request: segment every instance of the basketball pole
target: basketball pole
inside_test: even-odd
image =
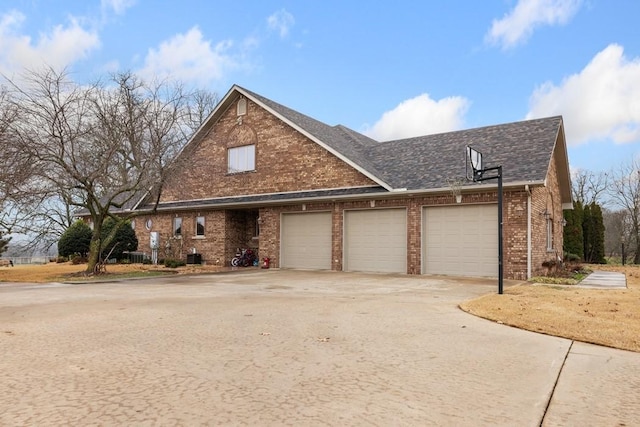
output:
[[[503,192],[502,169],[502,165],[488,168],[483,168],[482,159],[482,153],[474,149],[470,146],[467,146],[467,156],[466,161],[471,163],[473,173],[472,178],[474,182],[479,182],[496,179],[498,180],[498,231],[498,260],[499,264],[498,279],[498,294],[503,294],[504,269],[503,248]],[[485,172],[496,171],[496,175],[490,176],[484,176]],[[468,172],[468,162],[466,166]],[[466,179],[469,179],[468,174]]]
[[[497,172],[498,186],[498,241],[498,255],[499,261],[498,294],[503,294],[503,197],[502,166],[498,166]]]
[[[503,273],[504,269],[503,254],[503,193],[502,170],[501,164],[500,166],[483,169],[480,172],[480,177],[475,180],[480,182],[488,180],[497,179],[498,183],[498,260],[499,264],[498,279],[498,294],[503,294],[503,279],[504,275]],[[487,177],[483,176],[485,172],[494,171],[494,170],[498,173],[494,176]]]

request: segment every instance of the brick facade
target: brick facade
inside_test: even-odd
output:
[[[182,201],[270,193],[376,185],[373,181],[252,101],[247,101],[247,113],[239,117],[234,103],[222,114],[203,139],[182,154],[182,172],[175,174],[162,194],[161,202]],[[457,205],[451,192],[405,197],[390,193],[388,198],[257,206],[252,208],[184,210],[137,218],[135,228],[140,242],[139,251],[150,252],[150,231],[160,232],[161,246],[159,256],[183,258],[191,251],[199,252],[207,264],[228,265],[239,247],[253,248],[260,258],[269,257],[273,267],[280,267],[280,215],[285,212],[328,211],[332,213],[332,270],[341,271],[343,267],[344,211],[352,209],[403,207],[407,213],[407,274],[422,274],[423,210],[425,206]],[[504,234],[505,278],[526,280],[530,266],[533,274],[540,270],[544,261],[562,254],[562,209],[556,163],[552,160],[545,185],[514,188],[506,187],[504,193],[503,228]],[[227,173],[227,148],[255,144],[255,172]],[[497,204],[497,191],[484,190],[476,193],[464,193],[462,204]],[[554,247],[551,251],[547,249],[547,216],[553,221]],[[205,216],[205,236],[196,236],[196,216]],[[182,235],[178,238],[173,237],[173,218],[182,217]],[[144,225],[148,217],[154,220],[150,230]]]
[[[182,169],[167,185],[161,196],[161,202],[256,194],[373,185],[374,182],[317,144],[252,102],[248,102],[246,115],[242,116],[240,123],[236,114],[235,104],[227,110],[202,141],[186,153],[187,159],[181,159]],[[255,143],[255,172],[227,173],[227,148]]]
[[[551,161],[549,170],[547,174],[546,186],[532,188],[532,264],[533,276],[544,271],[542,264],[545,261],[552,260],[563,257],[563,215],[562,204],[560,200],[560,188],[557,176],[557,164],[554,156]],[[551,248],[547,248],[547,224],[548,220],[552,225],[553,229],[553,243]]]
[[[257,210],[232,210],[188,211],[153,216],[152,230],[146,230],[144,217],[136,221],[136,232],[140,240],[139,250],[149,252],[149,231],[160,231],[161,241],[160,257],[175,256],[183,259],[192,249],[201,254],[205,263],[228,266],[238,247],[252,248],[260,258],[269,257],[274,268],[280,266],[280,218],[282,213],[322,211],[332,211],[332,269],[338,271],[343,270],[343,223],[345,210],[371,209],[372,200],[322,203],[311,203],[261,208]],[[523,280],[527,279],[528,263],[527,248],[528,194],[524,189],[504,191],[503,233],[504,237],[504,272],[506,278]],[[457,205],[449,192],[423,197],[373,200],[376,209],[382,208],[403,207],[407,209],[407,274],[422,274],[422,213],[425,206]],[[542,262],[555,256],[555,251],[548,252],[546,246],[546,221],[544,217],[544,205],[538,201],[540,194],[547,195],[550,191],[546,186],[531,189],[532,199],[531,225],[532,231],[532,270],[534,274],[541,270]],[[464,195],[462,204],[497,203],[496,191]],[[171,239],[172,221],[177,215],[184,221],[181,239]],[[205,237],[195,237],[195,217],[206,216]],[[557,247],[561,247],[562,238],[561,227],[556,227],[554,238]],[[169,239],[174,252],[166,251],[164,246]],[[255,234],[259,226],[259,235]]]

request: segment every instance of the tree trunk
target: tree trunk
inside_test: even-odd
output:
[[[95,218],[93,218],[94,224],[92,237],[91,239],[88,257],[88,263],[87,268],[85,272],[88,275],[94,274],[99,271],[95,269],[99,266],[100,260],[100,256],[102,248],[102,229],[103,217],[98,216]]]
[[[640,223],[636,220],[634,220],[632,226],[633,235],[633,239],[635,244],[635,252],[634,257],[633,264],[640,264]]]

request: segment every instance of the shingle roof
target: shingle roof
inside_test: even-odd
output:
[[[483,153],[484,167],[503,166],[503,182],[539,182],[545,179],[562,122],[562,117],[552,117],[418,137],[381,143],[366,152],[379,171],[383,170],[383,178],[395,188],[417,189],[447,187],[447,179],[466,177],[466,146],[470,146]]]
[[[390,189],[404,189],[409,190],[447,188],[449,179],[460,179],[466,177],[466,146],[470,145],[482,152],[484,162],[487,167],[503,165],[503,182],[542,182],[545,178],[562,124],[562,118],[558,116],[404,139],[380,143],[342,125],[330,126],[246,89],[236,86],[240,90],[302,130],[333,149],[368,173],[380,184]]]
[[[109,208],[110,212],[124,212],[134,210],[141,202],[143,198],[147,197],[148,191],[139,189],[135,190],[118,193],[111,201]],[[87,208],[79,208],[74,213],[75,216],[85,216],[91,214]],[[110,202],[107,197],[104,196],[100,198],[100,203],[104,205]]]
[[[161,203],[158,207],[158,210],[168,210],[202,208],[208,208],[224,206],[237,206],[263,205],[266,203],[289,201],[304,202],[305,200],[338,198],[342,199],[349,198],[358,198],[369,195],[379,195],[388,191],[381,186],[373,186],[371,187],[358,187],[324,190],[318,190],[294,192],[263,194],[215,198]],[[154,206],[151,204],[147,204],[138,208],[142,210],[152,210]]]

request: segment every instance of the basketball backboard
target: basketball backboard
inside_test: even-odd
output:
[[[482,178],[483,170],[482,153],[476,150],[470,146],[467,146],[467,158],[471,167],[472,177],[470,178],[474,181],[480,178]]]

